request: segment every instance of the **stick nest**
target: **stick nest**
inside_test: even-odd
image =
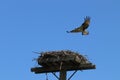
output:
[[[82,55],[76,52],[75,52],[68,50],[62,50],[60,51],[53,51],[45,52],[41,52],[41,54],[38,58],[37,60],[39,65],[44,66],[42,67],[47,67],[60,66],[62,62],[63,67],[64,66],[79,65],[84,64],[91,63],[86,59],[87,58]]]

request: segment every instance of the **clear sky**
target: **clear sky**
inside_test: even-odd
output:
[[[36,61],[32,61],[33,59],[38,57],[40,55],[33,53],[33,51],[38,52],[44,51],[63,50],[69,50],[76,51],[84,55],[87,55],[89,60],[93,63],[96,64],[97,69],[84,71],[82,72],[78,71],[75,75],[71,80],[120,80],[120,44],[120,0],[1,0],[0,3],[0,80],[45,80],[46,77],[45,74],[37,74],[37,75],[31,72],[30,73],[30,68],[37,66],[38,66]],[[88,30],[90,34],[87,36],[82,36],[81,33],[74,34],[70,34],[66,33],[67,30],[71,30],[81,25],[84,20],[85,15],[86,16],[90,16],[91,18],[91,23],[88,29]],[[57,80],[52,74],[48,74],[49,80]],[[72,72],[68,72],[68,77],[70,73]]]

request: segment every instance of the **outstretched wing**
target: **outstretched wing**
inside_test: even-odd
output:
[[[83,27],[83,31],[89,27],[90,21],[90,17],[88,16],[87,15],[84,19],[84,23],[80,26]]]
[[[66,31],[69,33],[72,33],[83,32],[83,27],[81,26],[79,27],[74,29],[70,31]]]
[[[84,30],[87,29],[90,23],[90,17],[86,16],[84,19],[84,22],[81,26],[70,31],[66,31],[69,33],[73,33],[82,32],[83,36],[85,32],[85,35],[89,33]]]

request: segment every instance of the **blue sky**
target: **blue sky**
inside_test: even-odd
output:
[[[102,80],[100,79],[107,80],[119,80],[120,78],[119,76],[120,72],[119,70],[120,66],[120,62],[119,64],[120,58],[120,35],[119,37],[120,31],[120,1],[118,0],[98,0],[100,1],[94,0],[62,0],[58,1],[54,0],[1,0],[0,3],[0,80],[45,80],[46,77],[45,74],[37,74],[37,75],[31,72],[30,73],[30,68],[38,65],[35,61],[31,61],[35,58],[38,57],[38,54],[33,53],[33,51],[38,52],[44,51],[63,50],[69,50],[76,51],[84,55],[87,55],[90,61],[96,64],[97,69],[80,72],[79,70],[71,80]],[[90,33],[88,36],[82,36],[81,33],[75,34],[67,34],[66,32],[67,30],[71,30],[81,25],[83,21],[85,16],[90,16],[91,18],[91,23],[88,29]],[[52,74],[48,74],[49,80],[57,80]],[[72,72],[68,72],[68,77],[70,73]]]

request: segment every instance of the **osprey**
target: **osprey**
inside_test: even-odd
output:
[[[82,35],[88,35],[89,33],[89,32],[85,30],[89,27],[90,22],[90,18],[91,17],[87,16],[84,18],[84,22],[81,26],[70,31],[67,31],[67,33],[73,33],[82,32]]]

